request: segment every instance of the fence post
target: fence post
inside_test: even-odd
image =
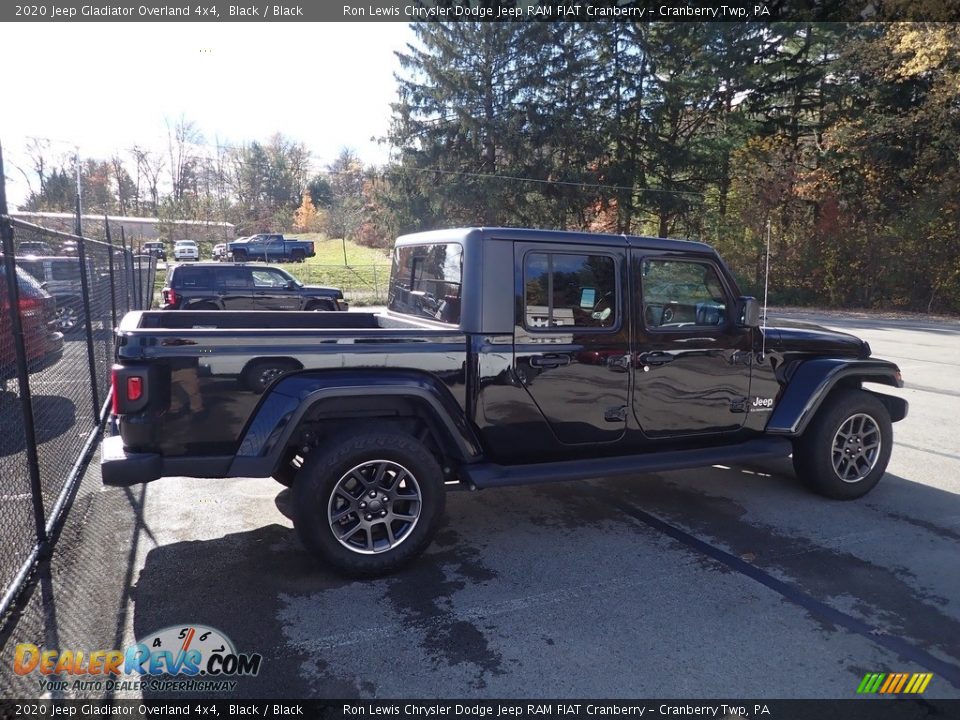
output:
[[[76,227],[78,239],[78,252],[81,270],[80,274],[84,313],[86,317],[86,346],[91,385],[91,392],[93,407],[93,416],[94,424],[99,424],[101,407],[99,401],[92,323],[92,316],[90,302],[89,279],[87,275],[88,268],[86,255],[85,240],[80,234],[81,230],[80,201],[78,195],[76,206]]]
[[[114,248],[112,241],[108,218],[105,214],[104,218],[105,230],[105,237],[108,245],[109,257],[109,270],[111,301],[112,323],[113,328],[117,328],[117,304],[115,288]]]
[[[132,260],[132,254],[128,249],[126,243],[124,227],[121,224],[121,244],[123,248],[124,256],[124,262],[126,274],[125,286],[126,288],[126,312],[134,309],[132,302],[133,298],[132,291],[133,267]]]
[[[19,395],[23,416],[23,427],[30,484],[39,558],[48,558],[50,549],[48,541],[38,454],[24,333],[19,310],[19,285],[17,280],[14,241],[12,229],[7,213],[2,148],[0,146],[0,234],[2,238],[3,260],[5,271],[11,328],[13,333]]]

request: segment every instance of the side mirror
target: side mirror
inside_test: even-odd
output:
[[[297,289],[296,281],[292,280],[288,280],[286,284],[286,289],[289,290],[293,290]]]
[[[760,308],[759,303],[756,298],[748,296],[741,296],[737,302],[737,321],[739,327],[755,328],[760,326]]]

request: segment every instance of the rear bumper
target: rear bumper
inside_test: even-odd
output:
[[[101,475],[103,484],[111,486],[129,486],[146,483],[164,477],[182,477],[219,478],[230,477],[229,469],[234,456],[167,457],[154,453],[138,453],[125,450],[122,435],[104,438],[101,447]]]
[[[103,484],[113,486],[129,486],[143,483],[158,479],[162,476],[162,459],[160,455],[147,453],[131,453],[126,451],[123,446],[123,438],[119,436],[104,438],[101,447],[101,474]]]

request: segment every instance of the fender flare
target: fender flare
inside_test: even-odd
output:
[[[802,434],[831,390],[839,385],[859,385],[865,381],[903,388],[899,367],[893,363],[877,359],[817,358],[800,362],[783,391],[766,426],[766,433],[779,435],[798,436]],[[889,395],[867,391],[879,398],[888,409],[894,422],[902,419],[907,415],[908,405],[904,399]]]
[[[309,371],[288,375],[279,380],[264,396],[241,435],[242,439],[230,469],[230,476],[270,477],[281,462],[284,451],[303,418],[322,402],[333,399],[382,397],[414,399],[426,406],[444,434],[448,445],[459,460],[468,463],[482,460],[481,446],[462,409],[441,380],[426,372],[393,370],[385,371],[367,371]]]

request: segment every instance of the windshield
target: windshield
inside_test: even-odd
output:
[[[394,253],[387,307],[392,311],[453,324],[459,324],[461,308],[462,248],[458,243],[402,246],[395,249]]]

